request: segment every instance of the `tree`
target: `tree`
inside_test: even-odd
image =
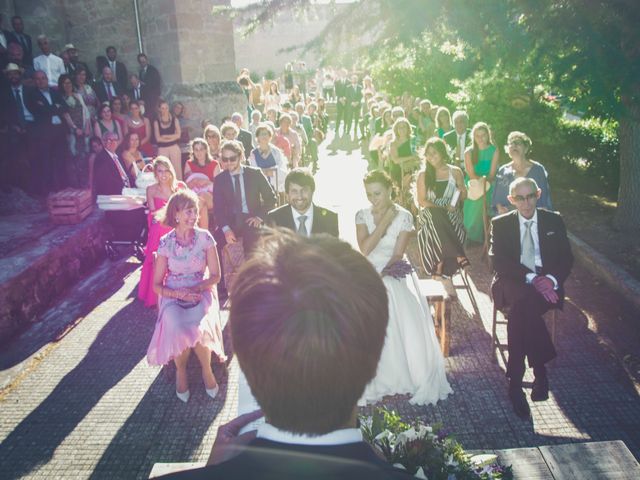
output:
[[[508,73],[514,78],[529,78],[567,95],[573,103],[588,114],[614,118],[619,122],[620,158],[620,182],[615,223],[620,229],[640,229],[640,28],[640,11],[635,0],[484,0],[480,2],[469,0],[360,0],[337,12],[335,19],[309,47],[317,46],[324,40],[348,33],[353,36],[369,35],[371,46],[366,50],[370,55],[383,50],[411,53],[410,45],[427,33],[434,40],[449,41],[452,35],[465,45],[468,60],[479,70]],[[282,8],[306,8],[312,0],[266,0],[241,12],[253,19],[253,26],[270,19]],[[398,58],[398,63],[406,62],[407,58]]]

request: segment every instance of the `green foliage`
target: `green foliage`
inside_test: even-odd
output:
[[[564,120],[560,121],[560,140],[557,146],[559,155],[591,180],[597,182],[609,193],[617,192],[620,178],[618,122],[591,118],[577,121]]]
[[[504,72],[496,70],[492,72],[479,72],[465,81],[458,84],[458,91],[447,96],[457,107],[467,110],[471,125],[479,120],[490,124],[494,143],[499,146],[505,145],[508,133],[515,130],[525,132],[533,141],[532,155],[543,162],[547,154],[554,150],[558,140],[558,126],[562,113],[559,107],[544,101],[541,97],[542,90],[522,79],[515,78]]]
[[[275,80],[276,78],[276,73],[272,70],[270,69],[265,72],[264,76],[266,80]]]
[[[254,83],[258,83],[262,80],[261,79],[260,75],[256,72],[250,72],[250,78]]]

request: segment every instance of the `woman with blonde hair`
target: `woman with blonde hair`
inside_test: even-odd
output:
[[[404,192],[407,191],[414,172],[419,168],[421,162],[414,149],[412,142],[412,128],[410,122],[404,117],[399,117],[394,123],[392,128],[393,138],[389,147],[389,154],[388,171],[395,184],[400,188],[401,194],[400,202],[404,202]]]
[[[158,214],[160,221],[172,229],[160,239],[155,266],[153,286],[159,298],[159,310],[154,332],[147,351],[147,360],[150,365],[164,365],[173,360],[176,367],[176,394],[181,401],[186,403],[191,398],[186,365],[192,349],[195,353],[202,368],[202,378],[206,393],[210,398],[215,398],[219,390],[218,384],[211,367],[212,352],[220,363],[226,360],[224,350],[218,300],[214,289],[221,276],[216,243],[209,231],[196,227],[198,215],[198,196],[189,190],[180,190],[171,195],[167,204]]]
[[[150,185],[146,191],[148,211],[148,237],[145,249],[145,260],[142,267],[138,293],[138,298],[144,302],[145,306],[152,307],[157,304],[157,296],[153,289],[153,254],[157,251],[160,238],[172,229],[164,225],[156,219],[156,213],[164,207],[171,195],[181,188],[187,187],[181,182],[177,182],[172,162],[165,156],[157,156],[153,163],[153,170],[157,183]]]
[[[442,106],[437,109],[436,115],[436,119],[435,121],[437,130],[437,134],[439,138],[443,138],[446,133],[452,130],[451,117],[450,111],[446,107]]]

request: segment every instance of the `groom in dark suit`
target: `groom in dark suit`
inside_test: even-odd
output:
[[[534,180],[522,176],[511,183],[508,200],[516,207],[514,211],[495,217],[492,221],[491,257],[495,274],[492,284],[492,294],[495,307],[499,310],[508,310],[507,316],[508,348],[509,355],[506,374],[509,379],[509,396],[515,412],[522,418],[528,418],[531,412],[522,388],[522,381],[525,371],[525,356],[534,371],[535,378],[531,395],[533,402],[548,399],[548,382],[545,364],[557,355],[542,316],[549,309],[562,308],[564,296],[563,285],[569,274],[573,263],[573,258],[564,223],[559,214],[535,207],[541,191]]]
[[[373,479],[413,478],[378,457],[371,446],[365,442],[357,425],[357,403],[369,381],[374,377],[383,346],[388,320],[387,293],[380,276],[369,262],[348,244],[326,235],[305,237],[282,230],[264,238],[264,242],[242,269],[236,280],[229,318],[233,347],[251,390],[264,414],[266,423],[258,426],[256,431],[240,434],[241,429],[261,415],[260,410],[241,416],[220,428],[207,466],[162,477],[180,479]]]
[[[338,215],[332,211],[313,204],[313,196],[315,189],[315,182],[313,176],[307,169],[297,168],[289,172],[285,180],[285,190],[287,194],[289,203],[273,210],[267,216],[268,223],[275,226],[284,227],[306,236],[313,234],[326,233],[338,238]]]
[[[213,190],[214,210],[216,222],[224,233],[226,243],[235,243],[239,238],[243,238],[243,246],[245,253],[252,250],[258,237],[258,230],[263,224],[267,214],[276,204],[276,196],[270,184],[260,169],[244,165],[244,149],[241,143],[235,140],[227,140],[222,143],[220,149],[220,164],[223,172],[217,176]]]

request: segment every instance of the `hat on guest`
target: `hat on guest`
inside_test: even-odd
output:
[[[21,73],[25,70],[23,69],[16,64],[14,63],[8,63],[3,71],[4,73],[8,73],[12,71],[17,71]]]
[[[63,51],[73,50],[77,50],[77,48],[71,43],[65,45]]]

